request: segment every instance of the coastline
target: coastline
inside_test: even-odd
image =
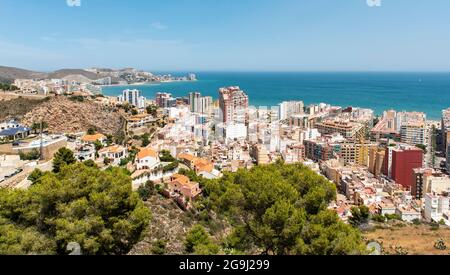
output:
[[[102,94],[115,96],[120,94],[122,88],[139,89],[146,98],[153,98],[157,92],[171,93],[175,97],[186,97],[189,92],[199,92],[204,96],[210,96],[217,100],[219,87],[238,86],[249,96],[251,106],[277,106],[281,101],[300,100],[307,104],[317,104],[322,102],[332,105],[346,107],[351,106],[372,109],[377,115],[381,115],[386,110],[409,111],[425,112],[429,120],[441,120],[442,111],[450,107],[450,75],[439,73],[435,74],[407,73],[398,74],[382,73],[325,73],[251,73],[213,72],[211,73],[201,73],[201,81],[185,82],[172,82],[153,83],[141,86],[137,85],[117,87],[104,87]],[[431,97],[430,94],[439,94],[439,97]],[[417,80],[422,78],[422,82]]]
[[[164,81],[144,82],[139,82],[127,84],[121,84],[101,85],[97,85],[100,87],[118,87],[137,86],[158,86],[162,84],[173,83],[181,83],[198,82],[198,80],[164,80]]]

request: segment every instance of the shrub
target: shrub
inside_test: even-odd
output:
[[[38,149],[32,149],[31,151],[27,153],[19,152],[20,159],[23,160],[38,160],[40,157],[40,153]]]
[[[373,214],[375,215],[372,215],[371,219],[374,221],[382,223],[386,221],[386,217],[382,215],[378,214]]]
[[[396,214],[387,214],[384,216],[388,219],[387,220],[391,221],[389,220],[395,220],[402,221],[402,220],[401,216],[400,216]]]
[[[152,246],[152,250],[151,250],[154,255],[164,255],[166,252],[166,242],[163,240],[159,240],[155,242],[154,242]]]
[[[137,191],[140,197],[143,201],[147,201],[155,192],[155,190],[154,186],[152,182],[148,182],[142,186],[139,187]]]

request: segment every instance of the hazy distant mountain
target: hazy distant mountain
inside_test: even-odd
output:
[[[82,69],[63,69],[48,73],[32,71],[24,69],[16,68],[12,67],[0,66],[0,82],[14,82],[15,79],[57,79],[78,80],[81,82],[91,82],[108,76],[108,73],[112,73],[115,71],[111,69],[102,69],[102,73],[97,73],[89,71]],[[112,77],[113,82],[120,80],[116,77]]]
[[[43,78],[47,75],[45,73],[37,72],[18,68],[10,67],[0,66],[0,82],[12,82],[16,79],[26,79],[39,78]]]
[[[73,76],[75,75],[84,77],[91,80],[96,80],[102,78],[102,76],[96,74],[82,69],[62,69],[48,74],[47,78],[52,79],[62,79],[67,77],[68,76]]]

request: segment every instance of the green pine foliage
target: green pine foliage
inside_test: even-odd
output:
[[[90,167],[78,162],[77,164],[61,166],[59,173],[34,173],[39,183],[32,186],[27,190],[18,190],[0,189],[0,254],[67,254],[66,248],[68,243],[73,242],[79,243],[84,255],[104,255],[127,254],[135,244],[139,241],[151,218],[150,211],[145,207],[138,194],[132,191],[130,178],[122,169],[116,168],[102,171],[95,167]]]
[[[329,255],[362,254],[366,253],[360,232],[356,229],[342,222],[334,211],[327,210],[329,203],[336,198],[336,188],[332,183],[301,164],[287,165],[279,162],[275,164],[264,166],[258,166],[250,170],[241,169],[236,173],[226,173],[222,179],[211,181],[204,181],[206,198],[204,202],[208,210],[212,210],[226,217],[233,226],[233,232],[224,242],[225,250],[253,254],[286,255],[298,254],[305,255]]]

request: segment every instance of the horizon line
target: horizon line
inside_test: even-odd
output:
[[[358,70],[335,70],[331,69],[329,70],[301,69],[289,70],[291,69],[282,70],[276,69],[270,70],[248,69],[147,69],[143,69],[136,66],[123,66],[119,67],[97,66],[75,67],[70,66],[50,69],[42,69],[26,67],[20,67],[4,65],[0,65],[0,66],[44,73],[54,72],[60,70],[77,69],[84,70],[93,68],[104,69],[110,69],[117,70],[130,68],[148,72],[158,72],[169,73],[171,72],[176,73],[180,72],[184,73],[188,72],[193,73],[444,73],[442,74],[450,73],[450,69],[442,70],[427,70],[415,69],[393,70],[389,69],[365,70],[366,69]]]

